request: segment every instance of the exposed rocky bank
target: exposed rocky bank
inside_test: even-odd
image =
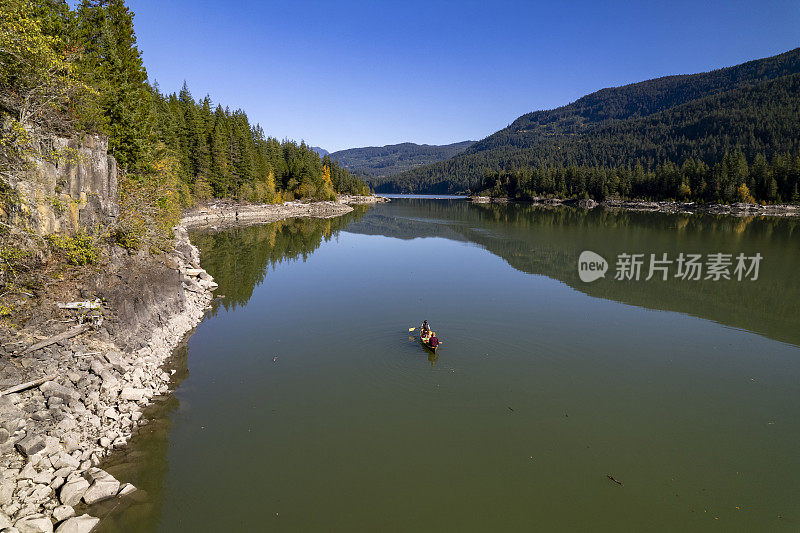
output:
[[[101,297],[102,324],[64,341],[23,353],[43,337],[69,329],[70,317],[41,320],[5,339],[0,351],[0,387],[4,391],[26,382],[46,380],[38,386],[0,395],[0,529],[12,526],[21,532],[54,531],[90,531],[99,520],[88,515],[75,517],[75,507],[130,494],[137,490],[96,467],[112,449],[125,445],[135,429],[148,422],[142,418],[142,409],[156,396],[168,392],[169,374],[160,368],[174,348],[201,319],[212,298],[215,283],[199,266],[199,253],[190,243],[185,228],[177,228],[175,252],[159,258],[144,255],[112,258],[106,270],[97,276],[98,287],[83,289]],[[65,317],[73,311],[52,312]]]
[[[744,217],[762,216],[783,217],[800,216],[800,205],[784,204],[777,204],[765,205],[744,203],[724,204],[705,204],[693,202],[621,200],[611,199],[599,202],[589,199],[567,199],[536,197],[521,202],[552,206],[563,205],[588,209],[600,206],[611,209],[620,209],[651,212],[676,213],[703,213]],[[468,199],[474,203],[508,203],[517,201],[501,197],[473,196]]]
[[[188,228],[201,227],[224,227],[230,225],[244,225],[274,222],[285,218],[300,217],[330,218],[342,215],[353,210],[350,206],[388,202],[386,198],[378,196],[347,196],[341,195],[336,201],[316,202],[287,202],[280,204],[231,204],[223,202],[217,202],[193,209],[184,214],[182,221],[183,226]]]

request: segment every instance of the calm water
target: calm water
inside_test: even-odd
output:
[[[225,295],[175,358],[177,392],[152,411],[159,418],[106,466],[147,491],[147,496],[106,510],[105,531],[529,531],[533,530],[796,531],[800,528],[800,283],[800,222],[550,209],[527,206],[472,205],[462,200],[398,199],[333,220],[299,220],[192,236],[202,251],[202,261]],[[612,275],[588,285],[577,279],[577,257],[588,248],[612,261],[620,252],[665,253],[760,252],[764,258],[758,282],[615,281]],[[444,342],[435,360],[407,332],[427,317]]]

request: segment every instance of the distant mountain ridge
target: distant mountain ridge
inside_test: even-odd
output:
[[[322,148],[318,147],[311,147],[311,149],[317,153],[320,157],[323,157],[330,154],[330,152]]]
[[[504,171],[581,165],[607,168],[632,167],[638,163],[648,170],[668,161],[679,165],[691,157],[712,166],[727,153],[740,150],[751,162],[757,153],[767,156],[785,152],[796,154],[800,151],[800,97],[797,93],[797,77],[800,72],[800,52],[800,48],[778,55],[700,74],[667,76],[620,87],[603,89],[556,109],[524,114],[508,126],[474,144],[463,152],[447,160],[407,171],[376,187],[379,192],[458,192],[479,185],[487,174]]]
[[[463,152],[475,143],[475,141],[464,141],[446,145],[437,145],[417,144],[409,142],[379,147],[367,147],[346,149],[331,153],[331,157],[345,167],[362,177],[373,187],[384,183],[386,179],[397,174],[420,166],[445,160]]]

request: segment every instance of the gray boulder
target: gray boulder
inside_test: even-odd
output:
[[[119,496],[125,496],[134,492],[137,490],[135,486],[133,484],[129,483],[125,483],[121,488],[119,492]]]
[[[37,475],[37,471],[34,467],[32,462],[28,462],[21,470],[17,478],[21,480],[29,479],[33,479]]]
[[[109,474],[99,469],[94,469],[89,472],[89,476],[95,480],[84,494],[83,499],[87,504],[91,504],[116,496],[120,488],[120,482]]]
[[[46,446],[43,438],[35,435],[29,435],[15,444],[18,451],[27,457],[35,454],[44,450]]]
[[[80,445],[78,441],[75,437],[69,435],[64,438],[64,447],[67,452],[70,453],[78,449],[79,449]]]
[[[67,467],[73,470],[79,468],[80,464],[79,460],[63,452],[58,455],[58,457],[53,464],[53,468],[59,469]]]
[[[33,483],[41,484],[45,484],[49,485],[52,481],[54,476],[52,471],[46,470],[42,470],[44,471],[38,473],[38,474],[34,475],[32,479]]]
[[[72,517],[75,516],[75,512],[72,506],[62,505],[57,507],[53,511],[53,518],[56,522],[60,522]]]
[[[87,514],[82,515],[82,516],[70,518],[61,524],[56,529],[56,533],[88,533],[99,523],[100,519],[91,516]]]
[[[147,392],[146,390],[138,388],[127,387],[123,388],[120,394],[120,399],[124,401],[141,401],[145,396]]]
[[[65,505],[74,506],[78,504],[90,486],[88,481],[80,477],[75,478],[66,482],[61,488],[59,495],[60,502]]]
[[[80,394],[75,389],[61,385],[54,381],[49,381],[40,386],[40,389],[46,398],[56,397],[61,399],[65,402],[80,399]]]
[[[13,525],[18,529],[20,533],[53,533],[53,525],[51,519],[41,514],[33,514],[20,519]]]

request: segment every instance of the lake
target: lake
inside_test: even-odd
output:
[[[471,203],[465,201],[397,198],[335,219],[302,219],[193,235],[205,268],[218,280],[221,298],[174,358],[176,392],[149,411],[156,418],[104,467],[147,492],[105,511],[104,531],[529,531],[533,530],[790,531],[800,530],[800,220],[753,219]],[[647,261],[640,280],[614,280],[618,256],[625,253],[677,257],[681,253],[762,255],[757,279],[729,280],[692,280],[656,275],[646,281]],[[589,249],[609,261],[607,276],[590,283],[579,280],[578,256]],[[408,330],[427,318],[443,342],[437,355],[425,350]]]

